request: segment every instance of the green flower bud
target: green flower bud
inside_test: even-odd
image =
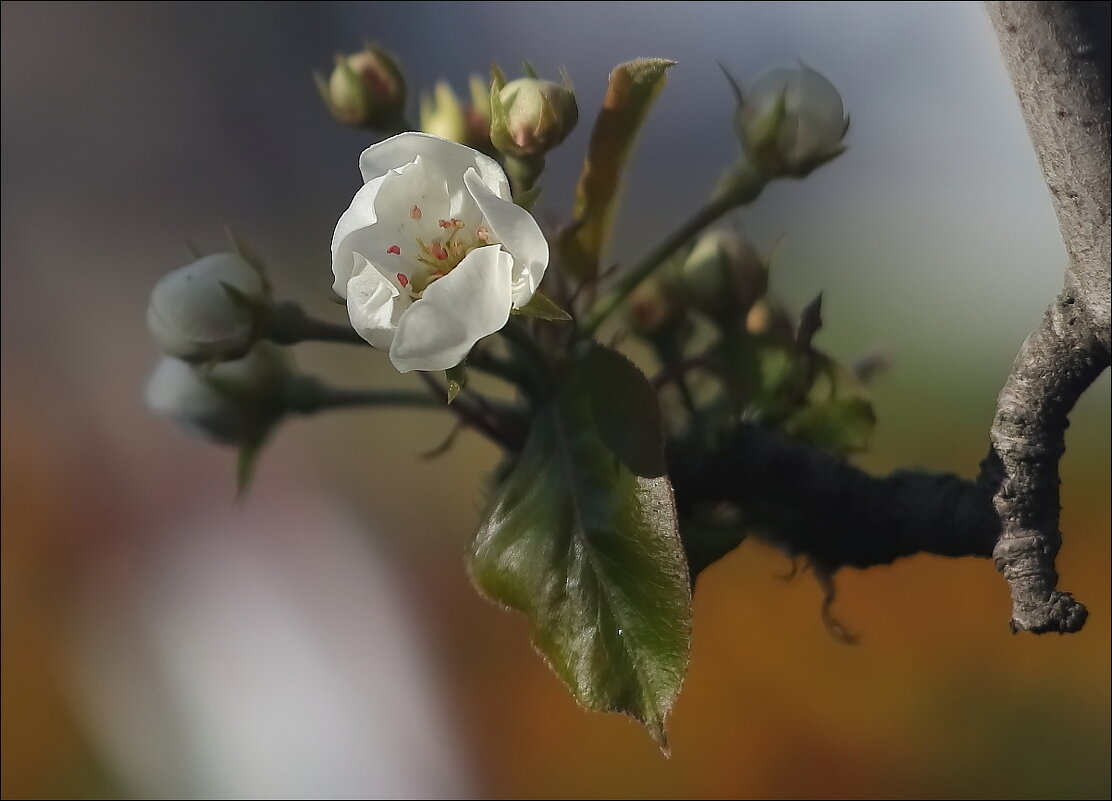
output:
[[[488,154],[494,153],[490,138],[490,111],[489,94],[484,81],[474,75],[469,82],[472,103],[464,106],[449,84],[443,81],[437,82],[432,95],[421,95],[419,114],[420,129],[424,132],[462,144]]]
[[[261,326],[271,308],[269,290],[259,270],[240,255],[223,251],[206,257],[166,274],[152,290],[147,312],[148,327],[154,341],[165,354],[184,360],[198,362],[234,359],[244,356],[258,338]]]
[[[720,324],[727,325],[744,318],[757,300],[766,293],[768,282],[768,270],[761,257],[744,236],[731,230],[710,231],[700,238],[681,268],[680,281],[686,298],[692,306]]]
[[[798,67],[773,69],[762,74],[745,90],[733,82],[739,105],[734,122],[744,150],[750,162],[759,167],[768,175],[802,177],[845,151],[841,143],[848,129],[849,120],[844,111],[842,99],[836,88],[820,73],[804,65]]]
[[[156,415],[169,419],[189,434],[226,444],[256,443],[286,412],[285,395],[293,377],[282,348],[262,342],[241,359],[221,363],[210,368],[192,365],[166,356],[157,365],[148,382],[145,393],[146,406]]]
[[[491,140],[501,153],[520,158],[542,156],[562,142],[574,128],[578,119],[578,111],[574,93],[568,81],[561,85],[531,77],[521,78],[505,84],[497,72],[491,92],[492,121]]]
[[[315,78],[318,90],[326,105],[337,120],[346,125],[392,131],[400,130],[404,125],[403,120],[406,92],[404,77],[393,58],[380,48],[368,44],[362,51],[348,56],[337,54],[335,67],[327,82],[319,74]]]
[[[631,331],[638,336],[651,342],[662,342],[675,338],[686,324],[686,305],[679,289],[669,280],[655,276],[640,284],[631,294],[628,309],[628,318]]]

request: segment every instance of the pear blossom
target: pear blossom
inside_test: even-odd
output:
[[[499,330],[507,323],[511,311],[527,304],[536,291],[549,261],[549,245],[530,213],[512,202],[508,180],[497,162],[469,147],[427,134],[408,131],[369,147],[359,158],[364,183],[338,222],[331,246],[335,293],[345,299],[352,327],[372,346],[388,350],[392,363],[400,372],[445,370],[459,364],[478,340]]]

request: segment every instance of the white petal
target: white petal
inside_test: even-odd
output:
[[[346,286],[347,306],[352,327],[363,339],[376,348],[388,349],[393,339],[398,313],[405,300],[396,286],[379,272],[375,267],[359,254],[353,254],[360,266],[359,270],[351,277]]]
[[[333,290],[342,297],[346,297],[346,287],[355,267],[351,237],[359,231],[373,225],[376,221],[374,206],[376,196],[385,178],[380,178],[369,182],[359,189],[348,208],[340,217],[332,240],[332,267],[335,278]]]
[[[496,245],[476,249],[468,254],[459,265],[445,276],[435,281],[425,290],[421,299],[415,302],[400,317],[390,354],[391,361],[400,372],[445,370],[458,364],[478,340],[501,329],[508,320],[512,304],[511,289],[512,257]]]
[[[474,198],[494,235],[513,256],[514,265],[512,277],[514,307],[519,308],[528,302],[541,282],[549,260],[549,246],[537,223],[528,211],[508,200],[503,199],[492,193],[475,172],[469,170],[463,177],[468,190]]]
[[[470,167],[474,167],[483,183],[497,196],[507,199],[511,197],[508,181],[501,167],[491,158],[468,147],[442,138],[419,132],[405,132],[382,141],[366,149],[360,156],[360,168],[365,182],[369,182],[393,169],[414,161],[419,155],[427,158],[446,174],[453,190],[461,185],[464,172]]]
[[[387,172],[375,197],[376,237],[384,243],[397,244],[404,252],[407,248],[412,250],[418,237],[428,241],[444,234],[437,221],[451,218],[451,203],[445,174],[436,163],[423,156],[418,156],[413,162]],[[367,257],[374,260],[378,253],[364,253]],[[418,217],[413,216],[415,206],[418,210]],[[416,259],[412,253],[408,255],[409,260]]]

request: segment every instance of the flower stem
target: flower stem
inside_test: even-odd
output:
[[[468,368],[499,378],[519,388],[527,388],[532,378],[526,374],[515,364],[485,350],[475,349],[467,358],[466,364]]]
[[[513,198],[516,202],[533,189],[544,168],[544,158],[540,156],[528,157],[519,157],[507,155],[505,161],[505,168],[511,182]]]
[[[647,278],[681,247],[728,211],[751,202],[760,194],[770,178],[746,162],[739,162],[724,173],[712,199],[637,264],[622,275],[613,287],[593,304],[580,323],[581,332],[590,337],[641,282]]]
[[[349,408],[392,407],[442,408],[442,404],[424,393],[402,390],[362,390],[333,388],[315,378],[303,376],[292,381],[286,391],[286,403],[289,410],[302,414],[310,414],[324,411]]]
[[[418,371],[417,375],[424,382],[430,393],[426,398],[435,406],[445,409],[455,414],[463,424],[474,428],[493,442],[508,451],[519,451],[523,441],[520,436],[506,428],[489,407],[485,409],[478,408],[470,404],[466,398],[457,397],[451,404],[447,404],[447,389],[428,372]]]
[[[264,332],[264,337],[280,345],[291,345],[307,341],[334,342],[352,344],[367,344],[350,325],[333,323],[310,317],[297,303],[287,301],[276,304],[267,322]]]
[[[661,264],[686,243],[721,216],[735,207],[736,203],[731,198],[715,198],[706,204],[632,268],[623,274],[611,289],[602,295],[586,313],[579,326],[585,336],[591,336],[641,282],[647,279]]]
[[[554,392],[555,382],[551,363],[547,355],[531,333],[519,321],[512,319],[498,332],[504,336],[518,362],[524,364],[532,378],[537,397],[548,397]]]

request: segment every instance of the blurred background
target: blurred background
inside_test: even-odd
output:
[[[715,60],[743,79],[798,58],[829,75],[853,117],[848,153],[804,182],[778,182],[737,220],[760,245],[777,247],[772,289],[796,311],[821,288],[825,301],[820,346],[846,360],[880,346],[895,364],[875,388],[879,427],[864,465],[878,472],[912,464],[973,475],[985,451],[994,400],[1021,342],[1059,286],[1065,258],[1051,206],[981,4],[965,3],[5,3],[2,8],[3,796],[11,797],[1106,797],[1110,794],[1109,381],[1107,373],[1074,411],[1063,468],[1061,582],[1091,609],[1085,631],[1069,637],[1010,636],[1008,590],[988,562],[921,557],[838,577],[837,615],[862,639],[856,647],[838,643],[822,628],[819,589],[806,574],[786,583],[782,556],[747,542],[699,579],[693,664],[671,721],[671,760],[632,722],[582,712],[529,646],[524,622],[483,602],[469,586],[460,557],[476,523],[494,450],[469,433],[439,462],[420,460],[451,428],[448,418],[395,412],[349,412],[286,424],[264,451],[250,498],[235,505],[232,453],[182,436],[142,408],[141,389],[156,356],[144,326],[147,293],[161,274],[190,260],[185,242],[220,250],[225,219],[267,259],[279,293],[339,321],[344,310],[328,303],[330,234],[359,183],[356,158],[370,138],[335,125],[317,98],[309,74],[370,37],[398,53],[414,93],[445,77],[460,91],[495,58],[510,73],[526,57],[550,78],[565,65],[578,92],[582,125],[550,158],[541,209],[555,220],[567,213],[589,129],[614,63],[645,55],[678,60],[637,150],[611,254],[628,261],[700,201],[734,152],[731,96]],[[370,349],[299,346],[299,365],[345,386],[407,385]]]

